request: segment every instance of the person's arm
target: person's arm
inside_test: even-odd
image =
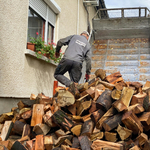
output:
[[[68,45],[69,44],[70,40],[73,36],[72,34],[71,36],[69,36],[65,38],[60,39],[57,43],[56,48],[56,53],[60,53],[60,50],[63,45]]]

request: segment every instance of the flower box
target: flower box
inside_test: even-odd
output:
[[[28,42],[27,45],[27,49],[29,49],[33,51],[35,51],[35,44],[33,43]]]

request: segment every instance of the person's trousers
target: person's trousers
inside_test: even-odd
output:
[[[54,75],[55,79],[59,81],[59,82],[67,87],[69,87],[71,83],[71,82],[75,82],[78,83],[81,77],[82,73],[82,63],[80,63],[76,61],[71,60],[62,58],[62,59],[56,69]],[[70,80],[66,77],[63,75],[67,72],[68,72],[70,77]]]

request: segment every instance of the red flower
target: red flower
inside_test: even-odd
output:
[[[40,33],[36,32],[36,36],[37,35]]]

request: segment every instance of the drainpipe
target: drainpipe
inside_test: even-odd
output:
[[[77,36],[79,33],[79,1],[81,0],[78,0],[78,4],[77,17]]]

